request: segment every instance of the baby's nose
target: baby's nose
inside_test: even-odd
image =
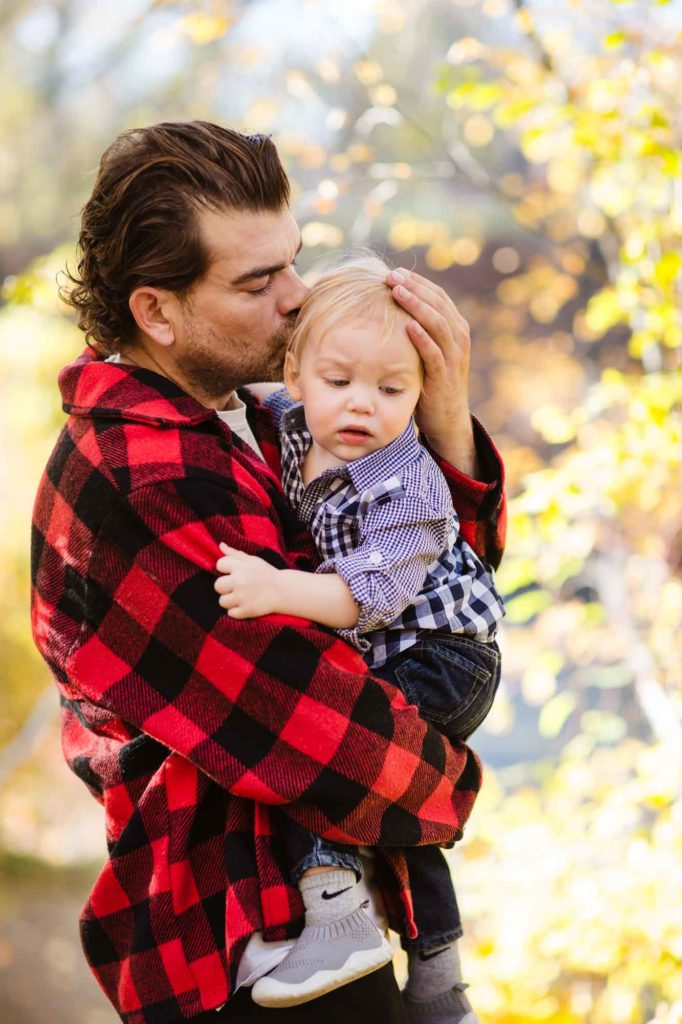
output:
[[[369,392],[364,389],[354,389],[349,396],[349,407],[355,411],[371,413],[373,407],[373,399]]]

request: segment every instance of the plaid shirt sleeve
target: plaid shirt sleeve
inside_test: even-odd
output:
[[[429,445],[425,445],[445,476],[458,517],[462,536],[482,560],[496,569],[500,564],[504,548],[507,518],[504,465],[498,450],[487,432],[476,417],[472,417],[475,444],[480,470],[481,479],[472,478],[453,467],[434,452]]]
[[[234,795],[278,806],[312,831],[343,842],[390,846],[449,842],[466,821],[481,781],[476,756],[464,744],[451,744],[422,721],[397,690],[369,676],[361,658],[332,634],[301,619],[274,615],[246,622],[230,618],[220,609],[213,586],[219,539],[247,551],[282,558],[275,526],[263,515],[254,527],[237,487],[210,479],[185,478],[140,488],[119,500],[99,529],[89,567],[88,602],[84,631],[65,668],[72,685],[97,706],[112,712],[188,760]]]

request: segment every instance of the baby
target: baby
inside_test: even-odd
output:
[[[465,740],[489,713],[499,681],[500,659],[494,637],[504,610],[491,573],[461,536],[445,478],[417,436],[413,415],[421,393],[422,365],[405,329],[410,317],[396,305],[385,282],[389,269],[377,256],[349,261],[321,278],[304,301],[286,357],[284,388],[266,400],[281,421],[283,489],[301,521],[310,528],[322,561],[315,574],[277,569],[258,558],[223,546],[216,584],[222,606],[236,619],[278,613],[302,616],[332,628],[361,651],[373,674],[397,685],[422,716],[452,740]],[[253,1001],[267,1007],[289,1006],[308,1001],[381,967],[391,959],[391,948],[364,911],[357,884],[363,870],[356,849],[319,839],[287,819],[283,827],[293,880],[300,887],[307,917],[303,932],[282,963],[253,986]],[[443,852],[436,846],[406,848],[418,938],[401,940],[408,953],[408,982],[403,1002],[413,1022],[476,1022],[462,984],[457,942],[462,930],[454,890]]]

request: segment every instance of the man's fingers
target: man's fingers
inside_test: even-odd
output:
[[[388,277],[388,282],[390,286],[402,285],[415,292],[420,291],[423,297],[430,295],[434,302],[450,301],[447,295],[442,288],[431,281],[414,272],[399,267],[396,271],[391,271]]]
[[[455,305],[443,288],[413,271],[401,270],[389,274],[388,282],[391,287],[400,286],[405,288],[443,313],[450,312],[460,315]]]
[[[398,287],[403,287],[410,294],[431,306],[449,322],[454,329],[468,331],[468,324],[451,299],[442,288],[413,271],[400,270],[390,273],[387,280],[393,289],[393,293],[397,301],[402,305],[401,296],[397,291]]]
[[[463,325],[468,329],[468,323],[448,294],[439,286],[418,274],[412,272],[408,281],[407,288],[413,290],[421,298],[428,302],[432,297],[434,303],[441,313],[449,319],[453,319],[459,326]]]
[[[407,325],[407,329],[410,339],[415,346],[424,365],[426,375],[431,378],[444,373],[446,368],[444,356],[440,347],[416,321],[410,321]]]
[[[446,317],[433,306],[402,286],[398,286],[393,293],[400,305],[411,314],[414,318],[431,337],[435,341],[444,346],[454,344],[453,333]]]

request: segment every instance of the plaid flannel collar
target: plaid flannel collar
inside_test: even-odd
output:
[[[423,451],[412,418],[402,433],[386,446],[370,454],[328,470],[319,479],[338,478],[350,480],[359,494],[379,482],[388,479],[403,470],[405,466],[418,458]],[[299,404],[288,411],[282,419],[283,447],[283,457],[287,464],[296,452],[300,453],[298,464],[302,463],[303,457],[312,443],[312,438],[306,424],[303,405]]]
[[[204,407],[169,379],[152,371],[127,364],[107,362],[86,349],[77,360],[63,369],[58,378],[65,412],[75,416],[93,416],[134,421],[161,426],[194,425],[216,417],[214,410]]]

